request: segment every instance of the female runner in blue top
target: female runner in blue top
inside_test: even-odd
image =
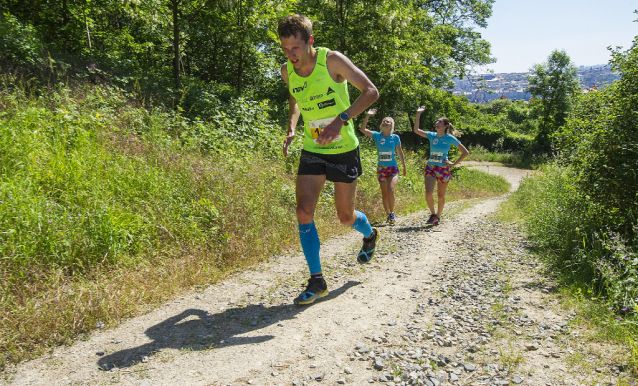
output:
[[[425,106],[421,106],[417,110],[413,131],[418,135],[429,139],[430,143],[430,152],[428,161],[425,170],[426,201],[431,214],[427,222],[428,224],[439,225],[440,219],[445,203],[445,194],[450,177],[450,168],[459,164],[469,153],[468,151],[454,135],[459,135],[447,117],[442,117],[437,120],[435,124],[435,128],[436,132],[427,132],[419,129],[420,114],[425,110]],[[456,146],[461,151],[461,155],[455,162],[451,162],[448,158],[448,153],[451,146]],[[433,192],[435,184],[437,185],[438,206],[436,214],[434,211],[434,205]]]
[[[385,117],[381,123],[381,132],[370,131],[366,128],[369,117],[377,113],[377,109],[370,109],[364,118],[360,130],[364,135],[372,138],[375,142],[377,148],[378,160],[377,174],[382,193],[383,204],[387,217],[387,221],[390,225],[394,225],[396,221],[396,217],[394,213],[395,198],[394,193],[395,188],[398,181],[399,172],[397,162],[395,156],[395,148],[398,153],[403,167],[403,176],[406,176],[406,169],[404,157],[399,136],[393,133],[394,129],[394,120],[390,117]]]

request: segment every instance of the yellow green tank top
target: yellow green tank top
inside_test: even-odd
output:
[[[326,59],[329,49],[317,47],[317,61],[312,73],[307,77],[302,77],[296,74],[290,61],[287,63],[289,91],[296,101],[304,120],[304,133],[303,148],[307,151],[324,154],[340,154],[356,149],[359,143],[354,131],[354,126],[352,120],[342,127],[341,131],[334,141],[324,146],[317,145],[316,140],[322,129],[350,106],[349,97],[347,87],[347,81],[340,83],[335,82],[331,77],[327,68]]]

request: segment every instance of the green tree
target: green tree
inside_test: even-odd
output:
[[[573,112],[565,125],[555,136],[557,147],[565,164],[572,165],[577,174],[578,188],[587,195],[589,200],[603,208],[611,224],[617,224],[635,233],[634,223],[638,217],[638,35],[629,50],[623,51],[619,49],[612,51],[611,66],[622,76],[619,80],[598,91],[584,94],[578,98]]]
[[[546,152],[551,151],[551,135],[565,123],[568,113],[572,107],[572,98],[580,89],[580,83],[577,76],[578,70],[564,50],[554,50],[549,56],[547,61],[541,64],[535,64],[531,69],[532,75],[528,76],[529,85],[528,90],[534,97],[540,98],[540,123],[536,140],[541,149]]]
[[[366,73],[379,89],[380,97],[378,101],[379,117],[390,115],[413,114],[417,105],[437,105],[431,98],[438,98],[438,94],[427,89],[444,87],[450,84],[452,78],[466,76],[468,67],[492,62],[489,43],[483,40],[475,27],[485,27],[490,14],[493,0],[416,0],[407,1],[395,0],[334,0],[301,0],[295,8],[296,12],[307,14],[314,22],[315,44],[341,51]],[[425,118],[437,115],[436,111],[427,111],[421,116]]]

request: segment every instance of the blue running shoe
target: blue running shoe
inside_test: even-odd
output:
[[[376,243],[378,239],[378,232],[376,228],[373,228],[373,234],[368,237],[363,239],[363,245],[357,257],[357,261],[360,263],[367,263],[373,258],[375,251],[376,247]]]
[[[396,221],[396,217],[394,213],[395,212],[393,212],[388,215],[387,222],[390,225],[395,225]]]
[[[306,288],[298,297],[294,299],[294,304],[299,305],[305,305],[313,303],[317,299],[321,297],[327,296],[329,292],[327,288],[327,284],[324,279],[316,279],[311,277]]]

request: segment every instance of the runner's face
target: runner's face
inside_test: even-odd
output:
[[[282,48],[284,53],[288,60],[290,60],[295,69],[300,69],[307,63],[311,53],[313,40],[313,36],[312,35],[307,43],[301,38],[299,33],[295,36],[280,38]]]
[[[391,132],[392,128],[392,121],[390,117],[387,117],[383,119],[381,123],[381,127],[384,133],[384,134],[388,134]]]
[[[435,125],[435,129],[439,132],[442,130],[444,132],[445,132],[446,126],[443,120],[441,119],[440,119],[436,121]]]

